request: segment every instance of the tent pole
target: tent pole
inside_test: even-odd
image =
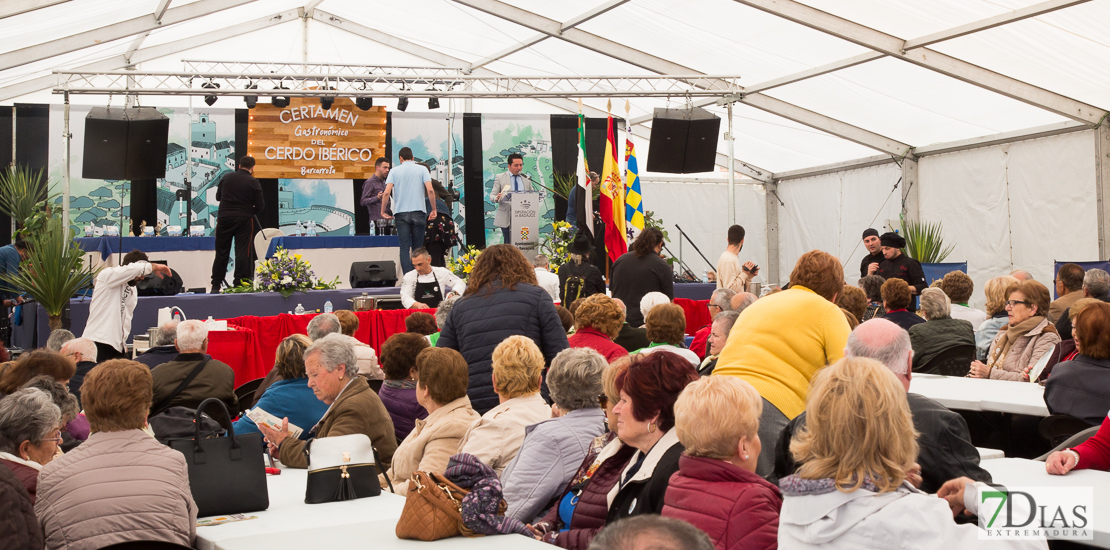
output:
[[[69,93],[65,91],[64,98],[64,156],[63,179],[62,202],[63,239],[68,240],[70,237],[70,207],[71,173],[70,169],[71,159],[71,143],[72,135],[70,131],[70,118],[71,118]]]
[[[728,216],[729,226],[735,225],[736,221],[735,216],[736,201],[735,196],[735,161],[734,148],[733,125],[733,102],[729,101],[727,105],[728,121],[728,131],[725,137],[727,143],[728,155],[728,197],[729,211]]]

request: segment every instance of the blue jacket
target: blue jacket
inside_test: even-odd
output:
[[[303,430],[300,439],[307,440],[309,431],[317,424],[328,409],[328,405],[317,399],[313,392],[307,385],[307,377],[288,380],[280,380],[271,385],[255,405],[278,418],[288,417],[291,424],[295,424]],[[245,415],[233,424],[236,433],[259,433],[256,423]]]
[[[568,340],[551,298],[543,288],[526,283],[518,283],[515,290],[501,287],[500,281],[494,281],[491,294],[482,289],[457,301],[443,326],[436,346],[455,349],[461,353],[469,367],[469,382],[467,392],[474,410],[483,414],[499,404],[492,382],[492,354],[497,345],[510,336],[522,335],[533,339],[543,354],[547,365],[561,351],[569,347]]]
[[[9,245],[11,244],[0,247],[0,274],[9,274],[14,275],[19,272],[20,257],[14,245]],[[0,281],[0,299],[11,299],[16,297],[18,293],[9,283]]]

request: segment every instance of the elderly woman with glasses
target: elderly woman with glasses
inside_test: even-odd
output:
[[[347,337],[334,332],[316,340],[303,354],[308,386],[318,399],[329,407],[315,427],[301,426],[312,437],[319,438],[362,433],[369,437],[383,464],[389,464],[397,447],[397,443],[391,418],[378,396],[370,387],[366,379],[358,374],[356,354]],[[306,441],[291,437],[288,428],[288,418],[284,418],[282,430],[273,430],[264,425],[257,426],[269,443],[273,454],[277,454],[286,466],[297,468],[307,468]]]
[[[969,377],[1021,381],[1028,381],[1030,370],[1044,355],[1052,351],[1061,339],[1055,327],[1047,318],[1050,296],[1047,287],[1034,280],[1028,280],[1006,288],[1008,298],[1004,305],[1010,322],[1000,329],[989,350],[986,363],[975,361],[971,364]]]
[[[547,379],[552,398],[563,415],[528,426],[519,452],[501,476],[505,499],[508,503],[507,515],[528,524],[548,511],[548,505],[568,483],[576,472],[594,438],[604,433],[605,415],[598,397],[603,394],[602,377],[608,362],[597,352],[588,348],[571,348],[559,353],[552,362]]]
[[[0,400],[0,464],[6,467],[20,479],[30,495],[32,504],[36,497],[39,473],[43,466],[51,461],[59,454],[61,413],[49,394],[36,388],[23,388]]]

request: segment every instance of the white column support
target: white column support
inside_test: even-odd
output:
[[[728,194],[729,212],[728,221],[730,227],[736,223],[736,219],[735,210],[736,206],[735,183],[735,162],[734,145],[733,122],[733,102],[727,102],[728,130],[725,136],[728,153],[728,162],[727,166],[728,174]]]
[[[1110,121],[1104,121],[1094,132],[1096,159],[1096,193],[1098,206],[1097,210],[1098,218],[1098,254],[1099,259],[1107,258],[1110,254]]]
[[[0,54],[0,70],[4,70],[104,43],[124,38],[166,26],[198,18],[252,2],[256,0],[199,0],[193,3],[167,10],[161,20],[156,20],[154,13],[66,37]]]
[[[927,48],[921,47],[907,50],[907,41],[792,0],[734,0],[740,3],[902,60],[1071,119],[1096,125],[1107,115],[1107,111],[989,70]]]
[[[780,247],[779,214],[780,199],[777,195],[778,185],[776,181],[764,184],[765,196],[766,227],[767,249],[767,264],[764,271],[767,283],[777,285],[781,283],[780,273]]]
[[[64,129],[63,133],[64,143],[62,206],[63,238],[68,240],[70,229],[70,205],[71,183],[71,173],[70,169],[71,159],[71,147],[72,135],[70,131],[70,100],[69,95],[67,92],[64,97]],[[122,233],[123,229],[121,226],[120,230]]]
[[[920,215],[919,198],[920,186],[918,183],[918,161],[908,157],[902,160],[902,170],[901,193],[902,205],[901,212],[905,220],[920,220]]]

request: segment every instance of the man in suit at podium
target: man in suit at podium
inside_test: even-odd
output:
[[[502,229],[504,243],[512,245],[511,230],[512,219],[511,214],[511,193],[516,192],[532,192],[533,188],[529,176],[522,173],[523,165],[523,156],[518,153],[511,153],[508,158],[508,171],[495,176],[494,185],[490,197],[498,206],[496,211],[494,225]]]

